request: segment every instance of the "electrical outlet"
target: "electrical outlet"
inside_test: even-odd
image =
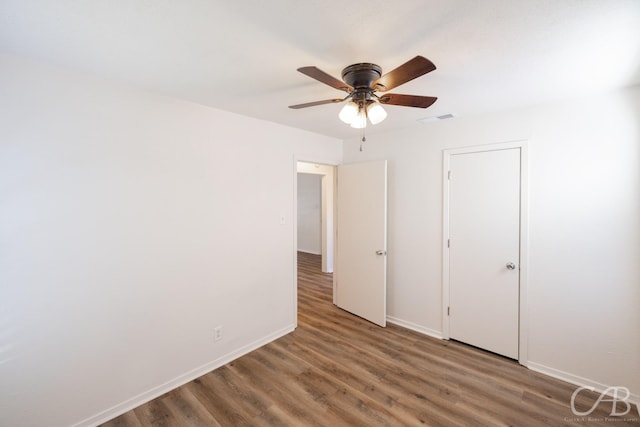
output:
[[[217,326],[219,327],[214,328],[214,341],[218,341],[222,339],[222,326]]]

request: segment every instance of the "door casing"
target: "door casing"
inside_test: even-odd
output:
[[[450,293],[449,261],[449,216],[450,212],[449,197],[450,193],[448,176],[450,168],[451,156],[457,154],[474,153],[515,148],[519,148],[521,153],[520,208],[520,276],[519,311],[519,348],[518,363],[527,366],[528,353],[527,277],[528,273],[528,141],[514,141],[508,142],[443,150],[443,197],[442,252],[443,256],[442,273],[443,278],[442,289],[442,334],[444,339],[450,339],[448,310]]]

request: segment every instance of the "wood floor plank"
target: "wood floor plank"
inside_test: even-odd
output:
[[[142,427],[142,425],[138,419],[133,411],[129,411],[116,418],[113,419],[103,424],[103,427]]]
[[[221,426],[235,425],[233,426],[249,426],[250,424],[242,408],[237,399],[219,389],[218,384],[215,380],[217,374],[217,370],[199,378],[192,382],[185,385],[193,394],[207,409]]]
[[[181,426],[181,424],[161,398],[157,398],[133,410],[136,416],[141,423],[143,427],[170,427]]]
[[[333,275],[320,272],[320,256],[298,253],[298,326],[295,331],[103,425],[107,427],[175,426],[424,426],[576,426],[576,418],[570,410],[570,399],[575,386],[526,369],[514,361],[453,341],[438,340],[395,325],[382,328],[338,308],[332,304]],[[609,409],[603,402],[595,411],[589,426],[610,426]],[[595,403],[599,395],[586,393],[579,395],[577,405],[585,411]],[[635,404],[628,418],[614,420],[617,426],[640,424]]]
[[[203,427],[215,427],[220,425],[214,417],[189,389],[188,387],[180,387],[163,396],[162,400],[178,421],[184,426]]]

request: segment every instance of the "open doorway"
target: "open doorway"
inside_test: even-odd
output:
[[[322,193],[321,189],[322,175],[302,173],[297,173],[297,251],[309,254],[318,255],[322,255]]]
[[[334,200],[335,178],[335,167],[315,163],[297,162],[297,250],[306,253],[317,254],[321,255],[321,272],[328,273],[333,273],[335,232],[334,228],[335,206]]]

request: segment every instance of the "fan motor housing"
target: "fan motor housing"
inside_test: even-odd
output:
[[[345,67],[342,72],[342,77],[343,81],[351,86],[355,89],[361,89],[365,88],[370,89],[373,82],[381,77],[382,70],[380,66],[370,63],[359,63]]]

